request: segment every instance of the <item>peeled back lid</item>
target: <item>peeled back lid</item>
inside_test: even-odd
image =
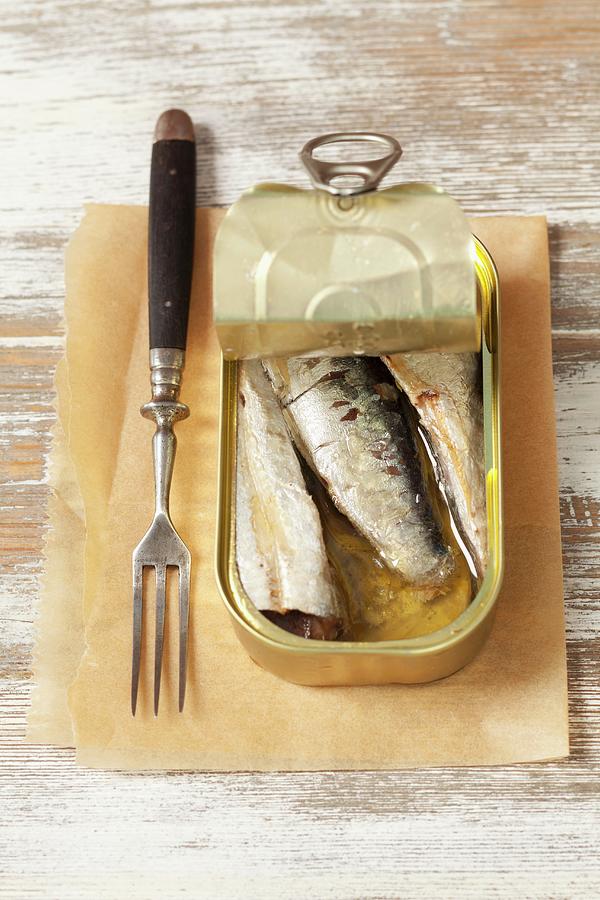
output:
[[[216,237],[214,257],[214,314],[217,331],[225,357],[382,355],[395,352],[437,350],[459,352],[479,349],[481,328],[477,301],[474,242],[465,216],[460,207],[445,191],[428,184],[406,183],[378,191],[372,189],[402,152],[394,140],[383,136],[361,134],[360,139],[376,139],[392,147],[394,153],[371,162],[331,164],[313,158],[314,148],[334,140],[357,140],[356,134],[329,135],[308,144],[303,153],[316,190],[303,190],[283,185],[263,184],[246,191],[227,213]],[[345,176],[361,179],[358,188],[341,180]]]

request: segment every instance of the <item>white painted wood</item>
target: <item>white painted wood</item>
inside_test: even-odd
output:
[[[0,201],[0,476],[0,898],[95,898],[175,896],[266,898],[526,897],[591,898],[600,893],[598,772],[599,768],[600,450],[598,437],[600,264],[600,11],[596,0],[287,0],[121,0],[120,4],[84,0],[0,0],[1,155],[4,178]],[[401,176],[441,183],[472,213],[547,213],[550,225],[556,389],[571,702],[572,757],[563,762],[491,769],[296,775],[119,775],[75,769],[71,751],[22,744],[31,677],[32,607],[40,573],[46,491],[44,467],[53,415],[51,378],[62,344],[63,248],[87,201],[146,203],[150,136],[159,111],[182,104],[200,125],[200,204],[226,204],[256,180],[305,183],[295,155],[307,138],[331,129],[371,128],[391,132],[405,145]]]

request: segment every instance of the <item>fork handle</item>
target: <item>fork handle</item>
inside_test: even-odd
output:
[[[149,323],[150,349],[170,348],[185,350],[192,276],[195,226],[195,185],[196,181],[195,142],[192,121],[182,110],[169,110],[161,115],[157,122],[151,162],[148,261]]]

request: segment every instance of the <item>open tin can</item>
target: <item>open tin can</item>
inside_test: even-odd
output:
[[[307,685],[346,685],[431,682],[457,671],[475,656],[490,631],[503,570],[500,435],[498,277],[492,258],[481,242],[471,235],[463,213],[453,200],[432,185],[402,185],[377,192],[376,186],[402,152],[394,140],[377,134],[327,135],[307,145],[302,155],[317,190],[305,191],[278,185],[261,185],[244,194],[226,216],[215,245],[215,321],[223,349],[219,489],[216,566],[219,588],[241,644],[257,664],[289,681]],[[241,358],[376,355],[412,352],[479,352],[481,360],[487,525],[487,565],[466,608],[445,626],[420,636],[389,640],[311,640],[286,631],[257,610],[242,584],[236,558],[236,495],[238,428],[238,378]],[[388,154],[372,162],[333,164],[315,159],[314,152],[324,144],[358,139],[380,142]]]

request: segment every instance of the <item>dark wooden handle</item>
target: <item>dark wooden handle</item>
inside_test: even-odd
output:
[[[150,349],[169,347],[185,350],[193,264],[195,221],[195,146],[193,139],[159,139],[153,144],[150,187],[148,278],[149,288],[149,321]]]

